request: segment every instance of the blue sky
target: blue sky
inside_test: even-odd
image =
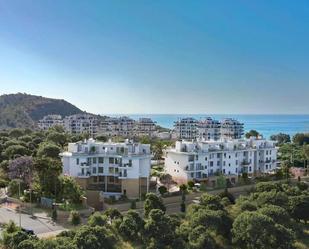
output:
[[[84,110],[96,113],[276,113],[309,113],[309,1],[261,0],[254,1],[240,0],[185,1],[177,0],[147,0],[141,1],[129,0],[101,1],[53,0],[0,0],[0,94],[21,92],[66,99]]]

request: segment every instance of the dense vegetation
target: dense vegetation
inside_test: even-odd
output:
[[[80,188],[72,178],[65,176],[61,176],[62,170],[62,164],[59,155],[60,151],[66,146],[67,142],[80,140],[84,138],[80,136],[72,136],[64,132],[62,127],[55,127],[47,131],[34,131],[26,129],[12,129],[8,131],[4,131],[0,132],[0,187],[8,186],[9,194],[14,197],[19,197],[19,183],[21,186],[21,197],[29,202],[29,191],[31,191],[33,203],[41,197],[45,197],[53,199],[58,202],[79,203],[82,193]]]
[[[7,225],[4,231],[2,243],[7,248],[21,249],[70,248],[74,249],[81,248],[93,249],[132,248],[162,249],[179,248],[197,249],[212,248],[275,249],[306,248],[306,237],[305,224],[309,219],[309,194],[307,185],[300,182],[296,185],[266,182],[257,184],[256,188],[248,195],[239,197],[233,205],[234,197],[226,191],[218,195],[203,194],[198,204],[191,204],[187,209],[186,214],[174,215],[168,215],[161,199],[154,194],[147,194],[144,206],[144,219],[136,210],[130,210],[124,214],[115,209],[109,209],[102,213],[95,213],[89,218],[87,223],[73,230],[63,233],[52,239],[40,240],[21,231],[12,223]]]
[[[64,100],[54,99],[31,95],[19,93],[15,94],[4,95],[0,96],[0,128],[31,128],[35,126],[35,122],[42,118],[43,116],[51,114],[58,114],[62,116],[66,116],[79,113],[82,113],[82,111],[73,105]]]

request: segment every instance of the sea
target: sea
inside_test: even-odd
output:
[[[309,114],[303,115],[262,115],[228,114],[128,114],[120,115],[110,114],[107,116],[112,116],[116,117],[123,116],[127,116],[136,120],[142,117],[146,117],[150,118],[154,121],[159,125],[166,128],[173,128],[173,123],[181,118],[188,117],[192,117],[198,120],[202,119],[206,117],[211,117],[214,119],[220,120],[224,118],[234,118],[239,121],[244,123],[245,132],[252,130],[256,130],[266,138],[269,138],[271,135],[281,133],[289,134],[291,137],[297,133],[304,132],[309,132]]]

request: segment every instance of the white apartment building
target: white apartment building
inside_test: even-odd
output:
[[[175,147],[176,148],[169,148],[165,150],[165,167],[166,173],[170,174],[177,183],[185,183],[189,180],[206,181],[212,181],[212,185],[216,183],[212,178],[216,175],[222,174],[231,179],[232,183],[236,181],[238,176],[245,172],[250,176],[257,175],[274,171],[277,165],[277,149],[274,141],[261,139],[251,138],[249,139],[240,139],[213,141],[177,141]]]
[[[82,114],[77,114],[65,117],[63,123],[64,121],[64,126],[66,131],[72,134],[80,134],[87,133],[91,136],[89,137],[94,137],[97,135],[98,129],[98,120],[96,116],[91,114],[87,114],[86,113]]]
[[[228,118],[224,119],[220,122],[209,117],[204,119],[198,120],[189,117],[185,118],[179,120],[174,123],[174,131],[176,138],[189,140],[196,139],[210,140],[229,139],[238,139],[242,137],[244,133],[244,124],[234,119]]]
[[[188,140],[197,138],[197,126],[198,122],[196,119],[188,117],[189,118],[184,118],[177,120],[179,121],[174,122],[174,131],[176,135],[177,138],[182,139],[188,139]]]
[[[101,121],[100,128],[100,134],[109,137],[117,136],[130,137],[132,136],[135,122],[135,120],[125,116],[123,116],[118,118],[116,117],[107,117],[105,120]]]
[[[221,130],[221,125],[219,121],[217,120],[212,119],[211,117],[207,117],[207,118],[200,120],[197,125],[197,130],[198,138],[204,140],[219,140],[221,135],[220,128]]]
[[[64,126],[64,123],[62,119],[61,115],[46,115],[48,116],[44,116],[41,120],[38,121],[38,127],[43,130],[47,130],[52,127],[57,126]]]
[[[220,134],[221,132],[221,138],[233,139],[237,139],[241,138],[244,134],[244,124],[234,119],[231,118],[227,118],[221,121],[221,129]]]
[[[111,117],[107,118],[103,121],[101,121],[99,134],[109,137],[117,136],[121,136],[127,138],[146,136],[150,136],[151,137],[155,136],[156,130],[156,122],[152,121],[152,119],[148,118],[141,118],[137,121],[128,117],[124,116],[120,117]]]
[[[148,192],[148,188],[151,163],[150,145],[130,142],[132,141],[127,140],[123,143],[103,142],[96,142],[93,138],[82,142],[73,143],[69,143],[68,150],[60,154],[63,165],[63,174],[74,177],[84,189],[91,190],[98,190],[107,195],[111,193],[120,195],[124,194],[130,198],[138,198],[143,193]]]
[[[139,137],[144,136],[148,136],[152,137],[155,135],[156,129],[156,122],[155,122],[150,118],[139,118],[139,119],[136,123],[135,121],[134,132],[134,136]]]

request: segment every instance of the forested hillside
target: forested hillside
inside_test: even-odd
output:
[[[64,100],[47,98],[40,96],[30,95],[28,94],[19,93],[15,94],[1,95],[0,98],[0,129],[7,128],[14,128],[18,127],[23,128],[31,128],[35,127],[37,121],[46,115],[51,114],[58,114],[62,116],[73,115],[71,114],[83,113],[80,109],[75,106]]]

